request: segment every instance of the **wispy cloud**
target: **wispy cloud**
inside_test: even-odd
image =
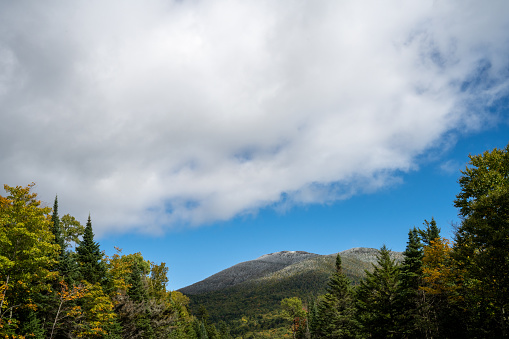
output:
[[[196,225],[229,218],[266,206],[281,203],[307,203],[331,201],[382,187],[394,181],[394,173],[414,168],[415,157],[438,144],[450,130],[474,128],[486,119],[487,107],[508,94],[509,2],[435,1],[340,2],[336,1],[143,1],[3,2],[0,7],[0,178],[10,185],[38,182],[38,192],[50,198],[58,192],[61,203],[77,216],[91,212],[98,232],[144,229],[152,233],[177,225]]]

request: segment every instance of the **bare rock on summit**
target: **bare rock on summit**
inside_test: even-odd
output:
[[[276,272],[286,267],[319,255],[302,251],[283,251],[264,255],[254,260],[243,262],[219,272],[201,281],[189,286],[183,288],[178,291],[191,295],[204,293],[219,290],[236,285],[245,281],[260,278],[272,273]]]

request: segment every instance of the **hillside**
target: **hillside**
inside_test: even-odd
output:
[[[190,297],[192,310],[196,313],[198,305],[203,306],[208,310],[212,322],[226,321],[236,328],[237,334],[249,331],[259,331],[277,327],[282,320],[276,315],[279,310],[281,299],[296,296],[304,300],[310,300],[324,293],[329,277],[333,273],[336,254],[322,255],[299,251],[283,251],[262,256],[254,260],[240,263],[218,273],[202,281],[179,290]],[[342,256],[343,270],[353,283],[357,284],[365,275],[365,270],[372,270],[373,265],[376,261],[378,250],[370,248],[355,248],[338,253]],[[392,252],[393,257],[397,262],[402,260],[402,252]]]
[[[254,260],[240,263],[217,273],[199,282],[178,290],[184,294],[193,295],[216,291],[231,287],[246,281],[264,277],[281,270],[289,266],[314,257],[319,255],[301,251],[283,251],[264,255]]]

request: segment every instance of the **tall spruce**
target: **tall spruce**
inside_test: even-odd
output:
[[[51,216],[52,225],[51,229],[54,236],[55,243],[59,245],[60,249],[58,255],[58,260],[57,269],[67,284],[73,284],[76,277],[76,273],[77,269],[75,261],[73,259],[73,254],[68,251],[67,250],[62,224],[58,214],[58,196],[56,196],[54,202],[52,217]]]
[[[60,254],[62,255],[65,251],[65,246],[61,228],[60,225],[60,219],[58,215],[58,196],[56,196],[54,202],[53,211],[51,221],[52,221],[52,225],[51,229],[53,234],[55,238],[55,243],[59,245],[60,247]]]
[[[391,259],[389,250],[384,245],[379,252],[378,259],[373,272],[366,271],[366,277],[361,282],[357,292],[358,321],[362,327],[362,331],[371,338],[400,338],[404,337],[404,328],[402,325],[402,318],[404,311],[401,307],[401,302],[399,272],[399,268],[394,259]]]
[[[419,232],[415,227],[409,231],[407,246],[403,253],[404,259],[401,268],[400,278],[401,280],[400,293],[402,297],[402,306],[405,310],[404,317],[404,323],[405,331],[409,337],[416,338],[420,338],[424,337],[421,324],[420,311],[423,303],[422,292],[419,291],[422,276],[423,256],[423,247],[419,237]]]
[[[102,282],[106,275],[106,269],[105,265],[102,261],[102,253],[101,255],[99,244],[94,241],[94,235],[90,216],[89,214],[82,241],[76,249],[77,259],[79,266],[79,274],[81,279],[93,284]]]
[[[358,335],[358,325],[355,319],[355,309],[353,293],[351,283],[342,270],[342,263],[339,253],[336,258],[335,270],[328,283],[327,292],[319,302],[317,314],[314,316],[316,324],[313,328],[314,329],[313,336],[316,338],[356,338]]]

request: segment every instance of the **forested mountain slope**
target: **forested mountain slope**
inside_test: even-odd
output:
[[[205,307],[210,315],[210,320],[214,322],[225,321],[237,324],[241,323],[240,319],[258,318],[259,329],[273,327],[276,320],[268,315],[279,310],[281,299],[296,296],[307,300],[324,293],[328,280],[333,272],[336,254],[326,255],[320,255],[299,251],[284,251],[262,256],[257,259],[233,266],[210,277],[200,282],[179,290],[190,297],[191,305],[196,315],[198,307]],[[339,253],[342,257],[344,271],[354,284],[361,280],[365,276],[364,270],[371,270],[378,254],[378,250],[371,248],[354,248]],[[402,252],[391,252],[393,257],[398,261],[402,260]],[[244,280],[235,282],[235,278]]]
[[[304,260],[318,256],[319,255],[301,251],[283,251],[264,255],[254,260],[240,263],[217,273],[199,282],[181,289],[180,292],[190,295],[200,294],[220,290],[234,286],[245,281],[256,279],[269,275],[291,265],[295,264]]]

